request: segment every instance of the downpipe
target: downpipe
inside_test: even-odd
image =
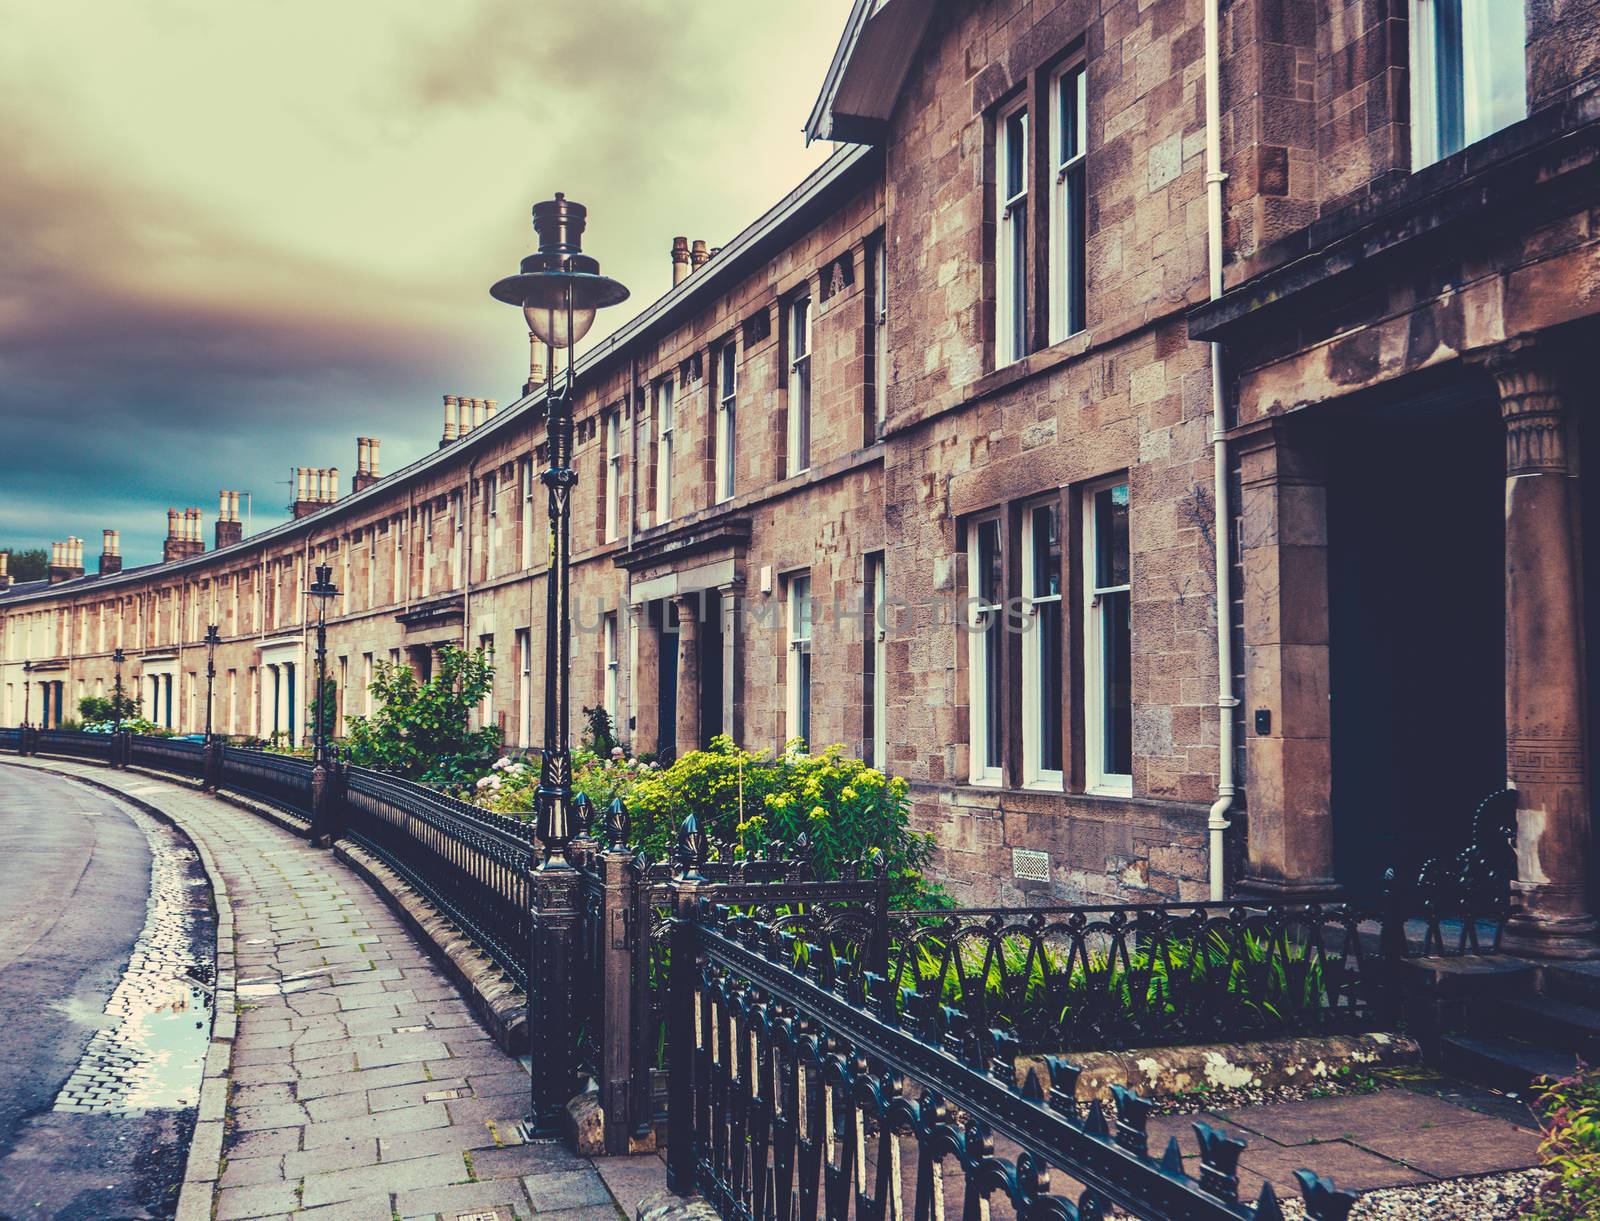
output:
[[[1207,824],[1209,843],[1209,900],[1220,903],[1226,899],[1225,837],[1236,792],[1234,727],[1234,711],[1238,703],[1232,691],[1233,658],[1231,620],[1230,514],[1227,475],[1227,448],[1224,431],[1225,394],[1222,344],[1212,342],[1210,348],[1215,573],[1217,642],[1219,758],[1217,799],[1210,808]],[[1204,27],[1205,64],[1204,81],[1208,283],[1211,300],[1217,300],[1223,292],[1223,186],[1227,177],[1221,166],[1220,137],[1220,0],[1205,0]]]

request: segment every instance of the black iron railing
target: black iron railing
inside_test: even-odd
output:
[[[111,759],[116,740],[111,733],[92,733],[64,730],[39,730],[35,750],[40,753],[107,761]],[[0,747],[5,746],[4,731],[0,731]]]
[[[219,786],[270,805],[294,819],[309,826],[312,807],[312,766],[309,760],[257,750],[229,746],[222,748]]]
[[[181,739],[131,735],[129,753],[129,765],[172,772],[196,779],[203,777],[205,749],[202,743]]]
[[[961,910],[947,913],[905,912],[893,916],[887,995],[898,1016],[946,1025],[949,1038],[967,1038],[999,1027],[1010,1031],[1030,1050],[1105,1049],[1349,1031],[1373,1027],[1387,1018],[1385,972],[1361,934],[1364,913],[1344,905],[1171,904],[1167,905]]]
[[[674,918],[672,962],[669,1181],[678,1192],[701,1191],[727,1221],[773,1217],[984,1216],[993,1204],[1019,1217],[1075,1221],[1102,1217],[1114,1207],[1138,1217],[1226,1221],[1280,1221],[1283,1214],[1270,1181],[1253,1206],[1239,1201],[1238,1164],[1245,1144],[1204,1123],[1195,1123],[1199,1174],[1190,1177],[1175,1137],[1158,1157],[1149,1149],[1149,1102],[1125,1090],[1117,1091],[1114,1121],[1095,1102],[1084,1111],[1075,1100],[1077,1069],[1061,1057],[1049,1060],[1051,1082],[1015,1081],[1016,1040],[998,1032],[978,1043],[948,1044],[937,1030],[905,1022],[881,976],[839,974],[830,986],[814,951],[808,959],[785,930],[704,902]],[[1300,1171],[1307,1212],[1315,1221],[1344,1218],[1354,1197],[1308,1171]],[[1055,1184],[1054,1172],[1082,1186]]]
[[[0,727],[0,751],[15,753],[20,751],[23,740],[23,730],[18,727]]]
[[[525,990],[532,923],[531,867],[533,846],[529,824],[473,807],[426,788],[366,768],[344,768],[343,825],[348,835],[392,868],[447,916]]]

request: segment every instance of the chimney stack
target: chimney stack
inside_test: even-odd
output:
[[[219,492],[219,515],[215,525],[215,548],[220,549],[239,543],[242,539],[242,524],[238,515],[238,492],[224,490]]]
[[[4,592],[10,588],[13,579],[9,573],[9,552],[0,551],[0,592]]]
[[[674,287],[681,283],[689,276],[691,269],[691,257],[688,237],[684,236],[678,236],[673,239],[671,251],[672,267],[672,280]]]
[[[553,364],[553,352],[530,331],[530,352],[529,379],[522,389],[525,395],[537,393],[546,384],[548,373]]]
[[[168,563],[204,552],[204,544],[201,535],[201,511],[197,508],[168,509],[168,534],[163,546],[163,562]]]
[[[460,431],[458,424],[458,397],[447,393],[443,396],[444,412],[444,424],[440,445],[441,449],[457,439]]]
[[[697,239],[692,243],[691,252],[691,270],[697,270],[705,264],[709,257],[707,243],[702,239]]]
[[[65,542],[52,543],[52,552],[48,578],[50,585],[83,576],[84,572],[82,561],[82,541],[74,536],[70,536]]]
[[[120,536],[118,530],[104,529],[102,551],[99,558],[98,572],[102,577],[122,571],[122,557],[120,553]]]
[[[352,493],[360,492],[379,479],[378,464],[378,450],[379,442],[377,438],[357,437],[358,451],[357,470],[352,483]]]
[[[488,398],[484,400],[485,404],[485,414],[486,422],[493,419],[497,409],[498,401],[493,398]]]
[[[338,499],[338,468],[324,468],[296,467],[296,498],[290,507],[292,516],[297,519],[314,512]]]

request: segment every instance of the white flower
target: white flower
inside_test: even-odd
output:
[[[491,777],[487,776],[480,778],[476,783],[476,788],[481,789],[488,787],[491,782]]]

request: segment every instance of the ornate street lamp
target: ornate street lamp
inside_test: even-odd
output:
[[[210,624],[203,639],[207,655],[207,668],[206,672],[207,682],[205,737],[207,745],[211,744],[213,736],[213,689],[215,673],[215,651],[221,640],[218,624]]]
[[[23,662],[25,702],[24,715],[22,726],[25,730],[31,727],[31,681],[30,676],[34,666],[30,659]]]
[[[114,667],[114,704],[113,717],[114,721],[113,734],[120,734],[122,725],[122,712],[124,697],[122,670],[125,659],[124,650],[119,646],[114,649],[112,656]]]
[[[626,301],[629,290],[601,273],[597,260],[581,252],[587,209],[559,194],[532,207],[533,224],[539,236],[539,250],[522,260],[520,273],[498,281],[490,290],[495,299],[522,308],[529,329],[538,340],[566,352],[566,374],[557,388],[553,358],[547,373],[545,401],[549,466],[540,476],[549,493],[550,564],[546,582],[544,744],[536,806],[536,832],[541,859],[535,874],[528,996],[529,1030],[546,1050],[533,1079],[529,1132],[549,1132],[556,1128],[577,1079],[572,964],[577,933],[577,874],[565,855],[573,833],[569,716],[570,596],[570,507],[577,476],[572,466],[574,390],[573,346],[589,332],[597,310]]]
[[[113,735],[111,747],[111,766],[115,767],[126,766],[122,755],[122,721],[124,694],[122,671],[125,655],[123,648],[118,646],[113,649],[112,659],[114,664]]]
[[[327,565],[318,565],[315,570],[315,579],[306,592],[316,600],[317,614],[316,655],[316,679],[313,727],[312,810],[311,838],[313,843],[331,845],[334,838],[334,829],[331,825],[327,741],[327,728],[325,722],[326,668],[326,612],[328,603],[339,591],[331,580],[332,568]]]
[[[551,544],[545,628],[546,675],[543,760],[537,796],[537,833],[544,853],[540,869],[567,869],[566,846],[572,837],[571,812],[572,791],[569,735],[570,557],[570,507],[577,476],[571,465],[573,430],[573,345],[588,333],[598,309],[622,303],[630,294],[620,282],[601,275],[598,260],[582,253],[581,239],[586,223],[586,207],[559,194],[532,207],[533,224],[539,236],[539,250],[521,260],[521,273],[500,280],[490,289],[493,298],[521,308],[532,334],[554,349],[566,349],[566,372],[558,391],[554,381],[554,359],[547,374],[546,403],[549,467],[540,475],[548,490]]]
[[[326,761],[326,730],[324,709],[326,686],[326,609],[329,601],[339,592],[331,579],[332,568],[327,565],[318,565],[315,570],[315,579],[308,589],[308,594],[316,600],[317,616],[316,655],[316,693],[314,709],[313,742],[313,767],[325,766]]]

